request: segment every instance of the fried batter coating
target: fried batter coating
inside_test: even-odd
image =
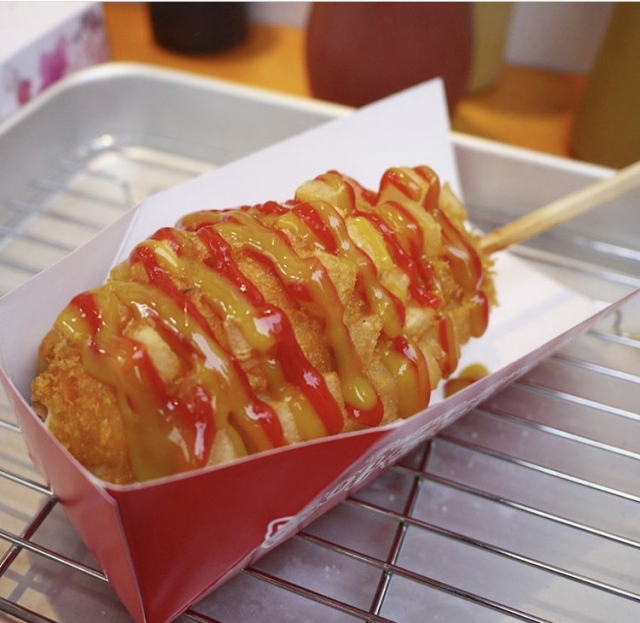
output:
[[[495,298],[490,259],[479,253],[476,236],[466,227],[466,210],[428,167],[389,169],[375,194],[340,173],[330,172],[301,185],[292,201],[186,215],[174,228],[165,228],[137,246],[126,261],[113,269],[106,284],[75,297],[60,315],[39,349],[39,371],[32,385],[32,401],[51,431],[86,468],[105,481],[123,483],[147,480],[208,465],[214,465],[279,446],[384,424],[409,416],[428,405],[431,389],[455,370],[461,345],[483,333]]]
[[[69,342],[55,326],[46,336],[39,349],[39,360],[42,370],[34,380],[32,388],[34,397],[43,397],[35,405],[46,405],[45,410],[38,409],[50,430],[79,462],[101,479],[116,483],[132,482],[133,476],[128,457],[127,443],[117,397],[113,388],[87,373],[82,364],[81,352],[75,344]]]

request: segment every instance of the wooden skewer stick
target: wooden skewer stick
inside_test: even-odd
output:
[[[568,220],[630,191],[640,185],[640,161],[622,169],[612,177],[601,180],[552,202],[525,215],[485,235],[480,241],[480,245],[484,252],[489,254],[534,237]]]

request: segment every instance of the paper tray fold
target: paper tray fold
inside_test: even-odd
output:
[[[142,485],[116,486],[100,482],[79,465],[45,428],[3,369],[2,378],[12,400],[33,461],[49,482],[77,530],[102,567],[118,595],[136,622],[167,623],[211,590],[292,535],[381,473],[389,465],[519,376],[623,302],[583,315],[579,322],[457,394],[400,423],[366,431],[337,436],[261,454],[223,466]]]

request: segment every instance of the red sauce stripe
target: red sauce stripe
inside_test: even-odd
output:
[[[283,311],[276,307],[268,304],[258,289],[241,271],[233,259],[230,246],[213,227],[198,230],[198,237],[205,243],[209,256],[207,264],[224,276],[241,292],[247,297],[256,310],[259,317],[269,317],[277,321],[270,324],[278,343],[278,360],[283,369],[287,381],[297,387],[310,403],[329,434],[335,434],[343,428],[343,418],[339,406],[329,391],[324,378],[310,363],[305,356],[297,340],[289,319]]]

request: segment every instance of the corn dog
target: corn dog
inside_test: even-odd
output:
[[[290,201],[191,213],[137,245],[126,260],[112,269],[106,284],[75,296],[61,313],[39,348],[37,374],[32,383],[32,403],[50,430],[75,457],[97,477],[116,484],[143,481],[230,461],[250,454],[324,436],[382,425],[411,415],[428,406],[432,388],[455,371],[463,343],[484,333],[495,297],[490,258],[480,250],[477,236],[467,226],[465,208],[429,167],[387,169],[376,192],[333,170],[301,185]]]

